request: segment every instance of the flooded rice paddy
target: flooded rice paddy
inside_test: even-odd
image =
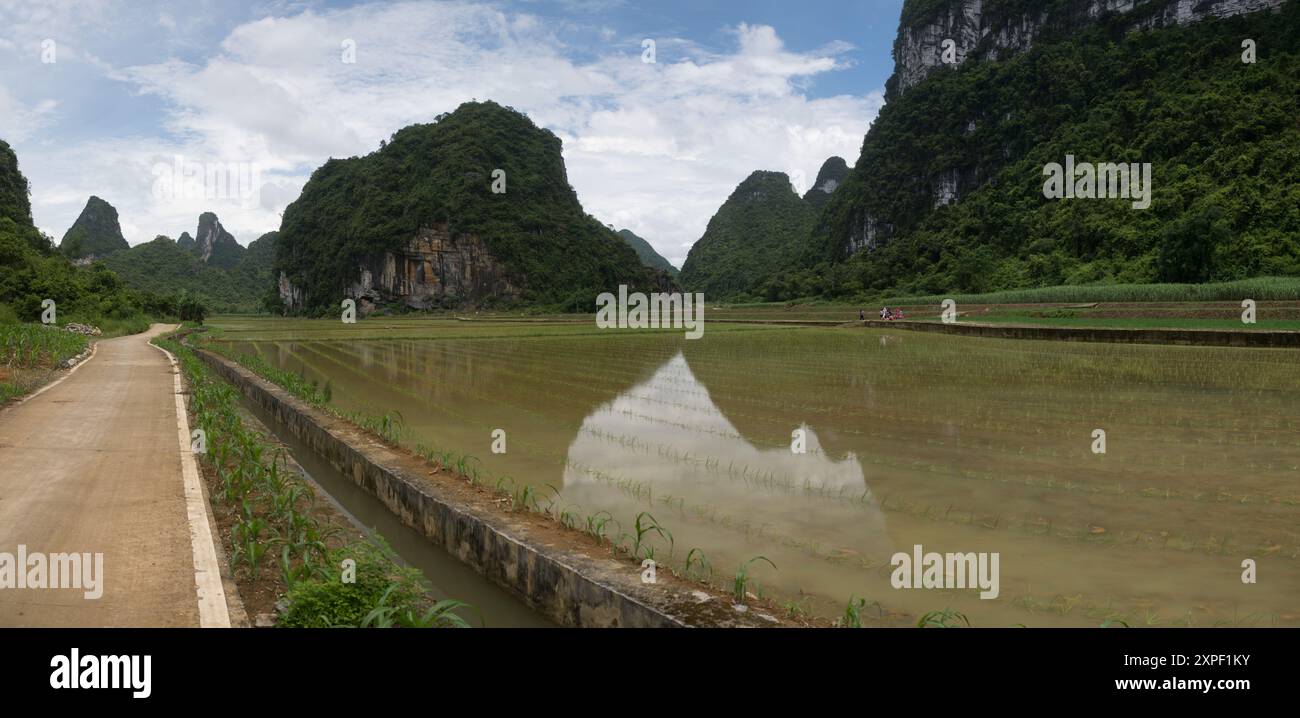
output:
[[[772,561],[751,563],[749,589],[793,610],[838,617],[851,597],[867,599],[866,625],[909,625],[931,610],[955,609],[977,626],[1095,626],[1119,620],[1133,626],[1298,626],[1300,621],[1300,366],[1294,351],[1015,341],[855,329],[709,325],[702,339],[687,342],[679,332],[601,331],[590,325],[426,320],[303,321],[218,319],[216,340],[330,387],[334,407],[373,415],[401,412],[405,444],[472,454],[487,481],[508,488],[532,486],[538,503],[584,527],[589,517],[613,516],[605,535],[632,533],[637,514],[649,511],[673,539],[649,538],[657,561],[684,571],[687,555],[708,559],[690,570],[729,588],[739,564],[759,555]],[[926,551],[999,554],[999,597],[981,600],[976,589],[895,589],[890,556],[918,545]],[[1241,581],[1245,559],[1256,562],[1257,583]],[[491,452],[496,429],[506,431],[506,453]],[[802,429],[807,451],[792,452],[792,433]],[[1105,453],[1096,453],[1098,429],[1105,431]]]

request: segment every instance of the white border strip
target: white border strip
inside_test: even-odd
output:
[[[178,434],[187,511],[195,570],[195,583],[198,602],[200,628],[231,628],[230,618],[209,522],[208,509],[200,483],[198,468],[191,447],[191,436],[183,391],[180,368],[176,359],[171,353],[150,341],[149,345],[165,354],[171,364],[174,382]]]

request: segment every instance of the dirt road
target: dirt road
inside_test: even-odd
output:
[[[93,357],[60,383],[19,405],[0,412],[0,626],[200,626],[200,612],[196,589],[200,537],[195,531],[195,505],[192,491],[188,503],[178,425],[175,379],[167,356],[147,341],[170,328],[158,324],[145,334],[100,341]],[[101,597],[87,599],[86,580],[82,588],[18,587],[18,583],[50,582],[56,552],[88,554],[81,577],[95,579],[93,554],[102,553]],[[28,581],[5,579],[3,564],[8,553],[11,567],[18,558],[21,544],[27,556]],[[32,576],[33,553],[48,557],[46,577]]]

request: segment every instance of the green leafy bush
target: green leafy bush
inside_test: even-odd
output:
[[[398,567],[391,552],[378,536],[366,541],[356,542],[331,553],[328,572],[321,577],[295,583],[286,594],[287,609],[280,614],[277,625],[283,627],[327,628],[332,627],[466,627],[465,621],[451,611],[464,605],[454,601],[429,602],[419,572],[410,567]],[[355,581],[345,582],[343,565],[345,560],[355,561]]]

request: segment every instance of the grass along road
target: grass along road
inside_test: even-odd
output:
[[[146,333],[100,341],[93,359],[39,395],[0,413],[0,552],[17,555],[21,544],[28,554],[82,553],[103,555],[102,573],[96,576],[103,596],[90,600],[80,588],[0,588],[0,626],[200,626],[194,542],[211,541],[210,535],[192,531],[182,470],[175,382],[169,360],[148,341],[169,328],[156,324]]]

